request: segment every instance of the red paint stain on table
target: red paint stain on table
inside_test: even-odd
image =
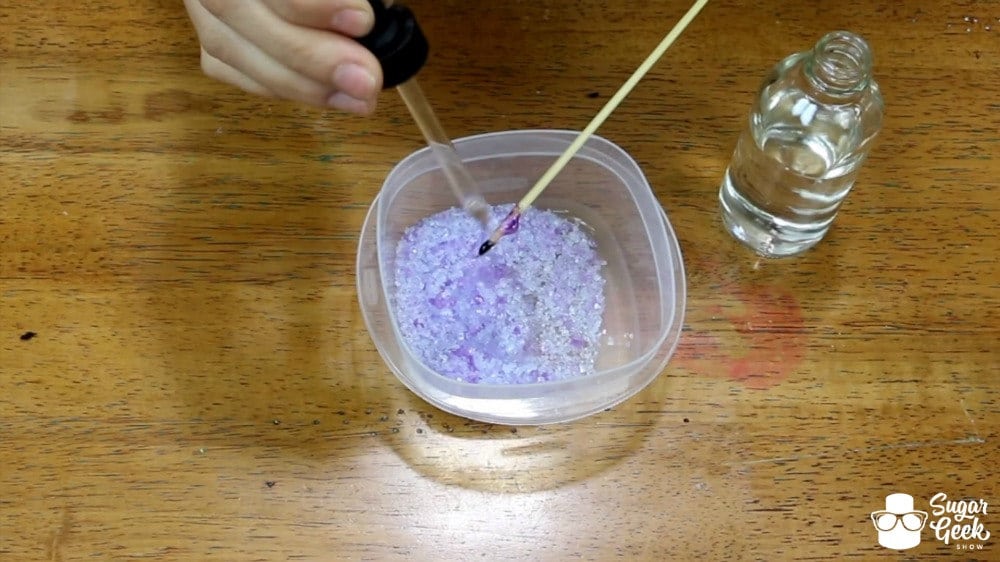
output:
[[[676,365],[692,373],[737,381],[751,389],[768,389],[780,383],[796,371],[804,360],[808,337],[800,305],[794,295],[784,287],[771,284],[753,284],[743,283],[730,283],[720,287],[719,294],[729,296],[725,305],[713,305],[702,311],[700,318],[692,318],[692,322],[699,326],[718,321],[726,323],[728,328],[692,330],[684,332],[674,360]]]
[[[728,367],[728,377],[742,382],[749,388],[764,389],[775,385],[785,379],[799,367],[804,358],[807,338],[800,306],[794,296],[783,288],[765,285],[751,288],[741,287],[733,295],[743,303],[743,313],[728,316],[738,335],[738,340],[733,346],[732,360]]]

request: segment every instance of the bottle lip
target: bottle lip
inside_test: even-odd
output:
[[[873,59],[870,47],[862,37],[849,31],[838,30],[826,34],[816,44],[807,63],[807,74],[817,87],[830,94],[839,95],[847,95],[859,92],[867,88],[871,80]]]

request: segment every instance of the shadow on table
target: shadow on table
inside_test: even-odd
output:
[[[514,427],[475,422],[437,410],[401,387],[406,396],[395,396],[396,400],[412,404],[409,409],[401,408],[392,415],[393,429],[382,434],[383,439],[402,460],[418,473],[439,483],[490,492],[531,492],[558,488],[589,479],[627,461],[643,444],[657,423],[648,416],[637,420],[625,409],[618,411],[613,409],[570,423],[541,426]],[[656,391],[652,385],[631,400],[643,401]],[[385,376],[392,376],[386,368]]]

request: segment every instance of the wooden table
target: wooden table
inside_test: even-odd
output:
[[[571,424],[512,428],[476,423],[438,411],[407,391],[383,364],[364,327],[354,292],[356,240],[368,206],[394,163],[421,145],[419,134],[394,92],[386,92],[375,117],[357,118],[249,96],[200,75],[196,41],[180,2],[89,1],[43,8],[5,1],[0,15],[0,471],[0,557],[4,560],[512,560],[900,558],[880,545],[869,515],[892,493],[908,493],[925,512],[933,495],[989,502],[981,522],[990,539],[941,542],[928,526],[912,558],[1000,558],[1000,434],[1000,251],[1000,93],[1000,6],[995,2],[713,2],[600,131],[636,157],[668,213],[684,251],[689,293],[683,337],[674,359],[652,385],[614,409]],[[780,262],[758,259],[722,231],[715,194],[756,85],[770,65],[835,28],[853,29],[871,41],[888,111],[882,135],[828,238],[805,256]],[[685,2],[477,2],[412,0],[434,52],[420,79],[447,130],[455,137],[505,129],[581,128],[688,6]]]

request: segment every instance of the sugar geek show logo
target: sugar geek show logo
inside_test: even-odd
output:
[[[990,531],[986,529],[982,519],[988,515],[989,503],[982,499],[970,499],[952,500],[944,493],[937,493],[928,501],[930,512],[915,509],[913,496],[902,493],[894,493],[885,497],[885,509],[873,511],[870,516],[877,531],[879,544],[889,549],[904,550],[920,545],[922,530],[926,527],[933,531],[935,539],[959,550],[982,550],[984,542],[990,538]]]

